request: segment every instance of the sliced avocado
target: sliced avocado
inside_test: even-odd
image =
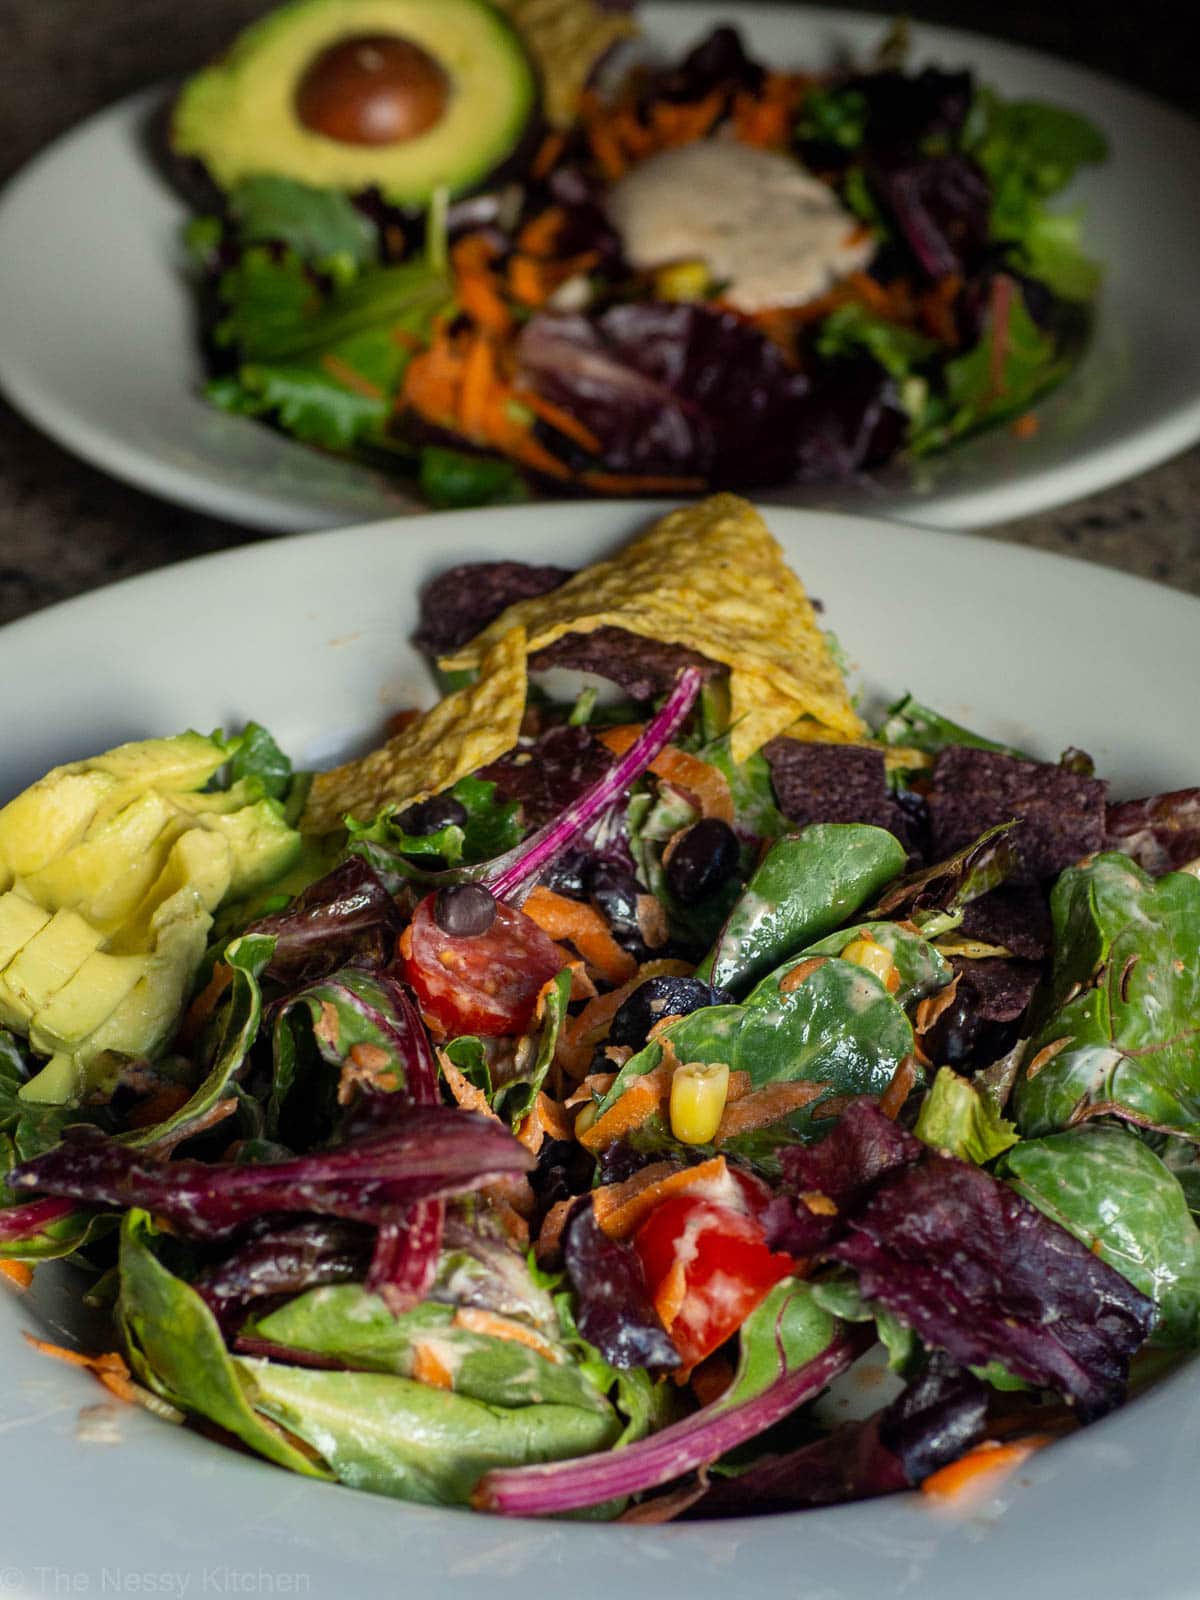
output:
[[[50,913],[18,892],[9,891],[0,896],[0,974],[28,942],[49,921]]]
[[[301,835],[284,821],[282,806],[276,801],[264,797],[253,805],[228,813],[198,813],[194,819],[201,828],[219,834],[228,841],[232,859],[231,877],[227,892],[232,898],[242,898],[273,882],[296,862],[302,847]]]
[[[237,744],[226,742],[219,734],[210,736],[188,731],[177,735],[130,742],[76,765],[106,774],[115,780],[115,788],[98,808],[95,821],[101,824],[139,795],[149,790],[167,794],[199,790],[228,762]]]
[[[86,959],[76,972],[33,1017],[29,1030],[29,1042],[39,1053],[73,1052],[109,1017],[145,974],[151,959],[150,955],[114,955],[98,950]]]
[[[102,935],[74,911],[64,908],[54,913],[44,927],[29,940],[0,976],[0,1022],[26,1033],[33,1015],[53,997],[102,943]]]
[[[154,948],[155,928],[161,924],[164,907],[176,907],[173,916],[188,899],[202,912],[210,916],[228,893],[233,873],[233,857],[229,841],[222,833],[194,827],[180,835],[172,845],[159,875],[140,903],[111,938],[109,947],[115,953],[136,953]]]
[[[173,834],[168,830],[176,815],[171,804],[152,790],[138,796],[108,820],[92,824],[83,840],[40,869],[21,878],[22,892],[51,911],[71,907],[104,932],[112,932],[140,902],[162,868]]]
[[[40,870],[81,839],[92,822],[103,798],[115,788],[115,779],[102,772],[58,768],[22,792],[0,810],[0,887],[8,888],[15,878]]]
[[[218,186],[229,189],[245,178],[273,175],[352,195],[375,187],[392,204],[422,206],[441,187],[457,194],[477,184],[512,153],[537,106],[537,77],[514,27],[482,0],[291,0],[245,30],[221,58],[187,82],[175,106],[170,139],[175,154],[200,160]]]

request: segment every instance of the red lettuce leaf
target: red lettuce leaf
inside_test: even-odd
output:
[[[590,1197],[585,1197],[573,1210],[562,1235],[563,1260],[576,1295],[574,1313],[579,1332],[614,1367],[624,1369],[644,1367],[671,1368],[680,1366],[680,1357],[651,1302],[638,1255],[630,1244],[610,1239],[597,1224]]]

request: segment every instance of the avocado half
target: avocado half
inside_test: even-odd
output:
[[[245,178],[269,174],[354,195],[374,187],[393,205],[420,206],[442,187],[454,195],[475,187],[510,155],[537,110],[539,85],[518,32],[484,0],[292,0],[242,32],[224,57],[187,81],[175,105],[169,139],[175,155],[200,161],[216,185],[227,190]],[[419,114],[407,116],[401,80],[399,116],[390,118],[386,89],[373,127],[354,96],[370,95],[371,68],[381,69],[384,83],[404,78],[406,63],[417,63],[413,81]],[[337,104],[343,85],[349,99]]]

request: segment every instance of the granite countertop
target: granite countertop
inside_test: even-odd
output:
[[[130,574],[258,538],[252,531],[159,501],[84,465],[36,432],[0,399],[0,622]],[[263,0],[206,0],[202,6],[184,6],[158,0],[0,0],[0,183],[53,138],[89,114],[135,89],[188,69],[217,51],[239,25],[266,9]],[[913,17],[1004,35],[1126,78],[1191,110],[1195,107],[1194,58],[1181,45],[1191,0],[1154,0],[1150,8],[1119,7],[1101,0],[1066,0],[1054,7],[1033,7],[1024,0],[917,0],[904,8]],[[1091,559],[1200,594],[1200,447],[1130,481],[1062,508],[985,530],[994,537]]]

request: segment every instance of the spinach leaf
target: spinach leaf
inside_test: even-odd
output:
[[[495,1337],[458,1324],[454,1305],[427,1302],[396,1316],[381,1299],[356,1283],[312,1289],[243,1327],[241,1335],[332,1358],[356,1370],[412,1377],[423,1350],[431,1352],[451,1378],[454,1393],[499,1407],[549,1404],[582,1407],[611,1417],[607,1401],[563,1347],[539,1335],[545,1354],[512,1338]]]
[[[1008,822],[995,825],[954,855],[903,878],[889,888],[872,909],[871,915],[902,916],[917,926],[928,940],[959,926],[964,906],[1001,884],[1010,876],[1018,860],[1010,835],[1016,824]]]
[[[942,1067],[923,1102],[913,1132],[933,1148],[979,1165],[986,1163],[1020,1141],[1015,1126],[1000,1115],[993,1102],[969,1080],[958,1075],[950,1067]]]
[[[426,446],[421,450],[418,472],[418,485],[425,500],[435,509],[456,509],[490,505],[520,503],[529,499],[528,486],[520,471],[510,462],[486,455],[476,455],[440,446]]]
[[[805,948],[801,960],[820,955],[838,956],[848,943],[857,938],[871,938],[891,953],[900,986],[891,994],[894,1001],[905,1009],[944,988],[953,978],[953,969],[943,955],[926,939],[891,921],[869,921],[852,925]],[[759,996],[778,992],[779,981],[795,967],[793,963],[779,969],[761,982],[749,998],[748,1003],[756,1003]]]
[[[901,385],[942,349],[938,342],[902,325],[872,314],[861,304],[853,303],[837,308],[819,323],[816,338],[816,348],[819,355],[828,359],[865,353],[871,356]]]
[[[312,186],[283,177],[263,174],[243,179],[228,192],[227,205],[240,239],[246,243],[281,243],[294,249],[300,256],[319,262],[340,256],[363,266],[374,260],[377,254],[377,232],[368,218],[340,191]]]
[[[409,835],[398,825],[394,808],[385,808],[370,823],[349,822],[347,850],[362,857],[376,870],[393,893],[406,881],[417,881],[455,865],[489,861],[518,845],[525,832],[519,819],[519,803],[500,800],[495,783],[468,775],[442,793],[462,804],[468,816],[462,825],[450,823],[430,834]]]
[[[865,141],[869,110],[866,96],[858,89],[847,86],[834,86],[826,88],[815,88],[805,95],[795,131],[796,137],[802,142],[834,146],[847,152],[857,150]]]
[[[1108,153],[1105,137],[1083,116],[1066,108],[1034,101],[1005,101],[991,90],[980,88],[971,110],[963,144],[991,180],[995,197],[993,217],[1003,223],[1018,220],[1030,199],[1044,199],[1058,192],[1068,184],[1081,166],[1103,161]]]
[[[1036,1007],[1036,1023],[1013,1099],[1018,1125],[1026,1138],[1051,1133],[1089,1116],[1110,1115],[1144,1126],[1200,1137],[1200,975],[1195,955],[1200,939],[1200,880],[1174,871],[1154,880],[1126,856],[1107,852],[1062,873],[1050,897],[1055,947],[1050,987]]]
[[[743,990],[787,957],[838,926],[903,870],[906,855],[900,843],[887,831],[865,824],[812,824],[798,834],[784,836],[773,843],[734,906],[712,951],[697,970],[697,975],[731,991]]]
[[[492,1468],[558,1460],[605,1449],[615,1441],[619,1428],[614,1416],[589,1407],[544,1403],[513,1407],[489,1405],[455,1392],[396,1376],[374,1373],[315,1370],[235,1357],[236,1372],[253,1393],[256,1408],[318,1450],[343,1484],[428,1505],[467,1504],[478,1479]]]
[[[739,1361],[732,1384],[705,1413],[709,1418],[755,1398],[788,1373],[800,1370],[828,1347],[837,1332],[836,1319],[822,1304],[812,1284],[789,1277],[776,1285],[743,1324],[739,1336]]]
[[[1013,279],[999,276],[994,281],[992,303],[984,319],[981,337],[973,347],[946,364],[942,377],[942,392],[931,397],[923,420],[910,439],[909,452],[916,456],[927,454],[979,428],[1026,410],[1034,401],[1063,377],[1071,364],[1060,352],[1056,338],[1039,328],[1028,311],[1021,291]]]
[[[1030,759],[1023,752],[975,733],[916,700],[911,694],[907,694],[888,708],[886,719],[876,735],[886,745],[913,748],[933,755],[951,746],[964,746],[995,751],[1023,759]]]
[[[1161,1345],[1193,1347],[1200,1342],[1200,1235],[1176,1177],[1137,1136],[1118,1127],[1094,1125],[1022,1143],[1005,1155],[997,1170],[1020,1193],[1156,1302],[1161,1318],[1152,1338]]]
[[[232,783],[253,777],[259,781],[263,793],[274,799],[282,800],[288,795],[293,779],[292,762],[282,751],[268,731],[258,723],[250,721],[243,730],[241,739],[230,761],[229,774]]]
[[[771,1171],[776,1146],[812,1135],[819,1127],[823,1102],[832,1096],[882,1094],[899,1064],[913,1049],[912,1028],[901,1006],[872,974],[852,963],[833,958],[823,961],[791,992],[780,993],[777,973],[758,987],[744,1005],[709,1006],[680,1019],[625,1064],[600,1106],[601,1113],[615,1103],[633,1078],[660,1065],[667,1040],[679,1061],[726,1062],[732,1070],[747,1071],[754,1089],[772,1082],[805,1080],[828,1086],[822,1095],[769,1128],[730,1139],[722,1148]],[[642,1129],[636,1142],[641,1149],[655,1132]],[[666,1148],[669,1136],[664,1129],[654,1148]]]
[[[180,1408],[208,1418],[275,1463],[307,1476],[328,1477],[328,1473],[255,1413],[253,1391],[237,1363],[230,1358],[214,1317],[199,1295],[158,1261],[151,1245],[156,1233],[148,1214],[134,1208],[127,1213],[122,1228],[120,1252],[120,1286],[116,1314],[135,1373],[151,1389]]]

